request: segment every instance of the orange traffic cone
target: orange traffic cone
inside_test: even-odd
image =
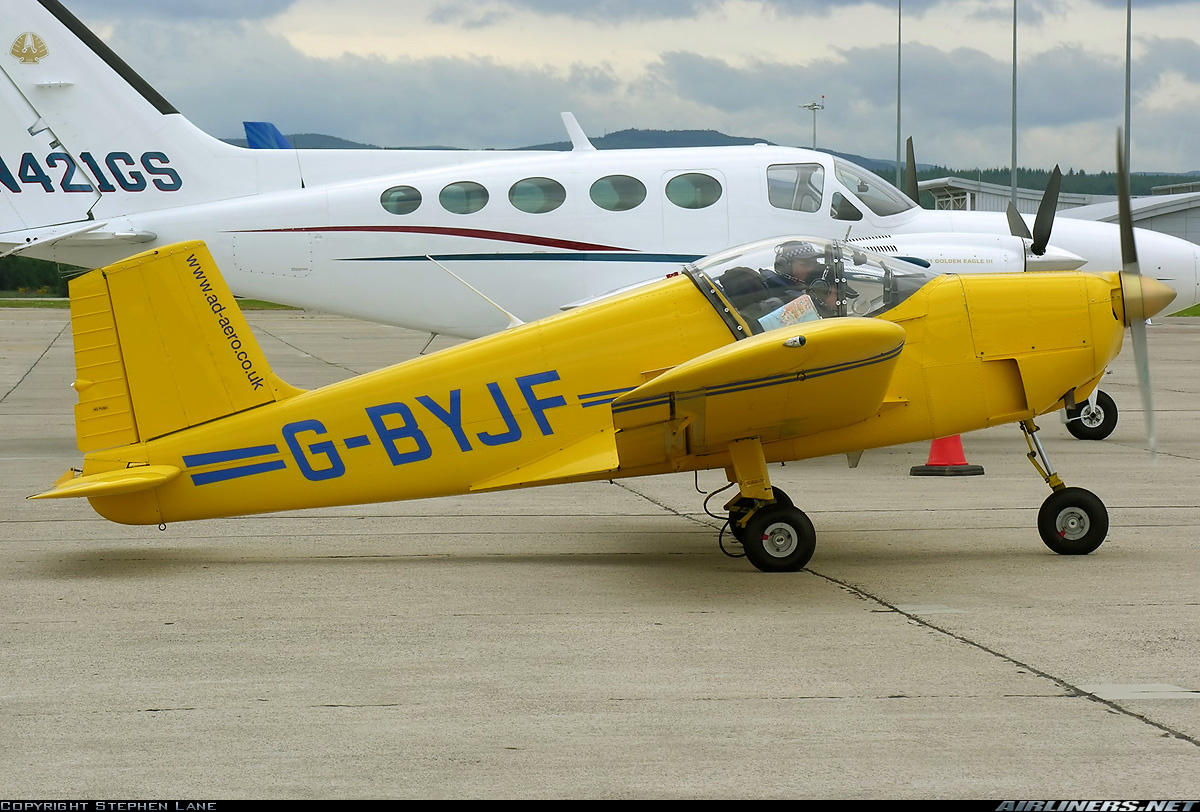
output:
[[[928,460],[925,465],[913,466],[910,470],[910,475],[917,476],[969,476],[984,475],[984,470],[982,466],[967,463],[960,435],[932,440]]]

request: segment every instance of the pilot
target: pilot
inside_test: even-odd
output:
[[[822,256],[822,252],[810,242],[793,240],[783,243],[776,248],[776,257],[774,263],[774,275],[784,283],[785,287],[803,290],[807,287],[808,279],[818,271],[818,259]]]
[[[758,319],[761,326],[767,330],[791,324],[839,315],[839,289],[836,266],[822,263],[824,252],[810,242],[792,240],[777,246],[773,275],[778,285],[788,289],[787,303]],[[857,298],[858,293],[843,283],[841,289],[847,299]]]

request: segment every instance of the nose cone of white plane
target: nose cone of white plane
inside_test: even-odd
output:
[[[1042,255],[1027,253],[1026,258],[1026,269],[1032,271],[1065,271],[1076,270],[1086,263],[1086,259],[1074,253],[1053,245],[1047,245]]]
[[[1200,303],[1200,245],[1158,232],[1138,229],[1136,233],[1136,243],[1140,270],[1143,275],[1161,281],[1175,291],[1176,297],[1167,312],[1176,312]]]

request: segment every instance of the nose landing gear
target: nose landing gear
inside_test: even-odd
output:
[[[1097,549],[1104,542],[1109,526],[1109,517],[1103,502],[1094,494],[1082,488],[1065,486],[1050,464],[1043,447],[1036,435],[1038,428],[1031,419],[1020,424],[1030,450],[1027,456],[1038,472],[1052,489],[1052,493],[1041,506],[1038,517],[1038,532],[1048,548],[1061,555],[1086,555]]]
[[[1114,431],[1118,421],[1118,410],[1111,396],[1102,391],[1096,391],[1095,402],[1086,401],[1066,411],[1067,430],[1078,439],[1087,440],[1104,440]]]

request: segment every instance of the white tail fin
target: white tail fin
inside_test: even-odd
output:
[[[252,151],[225,144],[197,129],[56,0],[5,0],[0,6],[0,171],[0,242],[20,243],[9,233],[64,226],[60,230],[77,229],[83,221],[105,221],[128,214],[237,197],[301,186],[295,158],[282,151]]]

